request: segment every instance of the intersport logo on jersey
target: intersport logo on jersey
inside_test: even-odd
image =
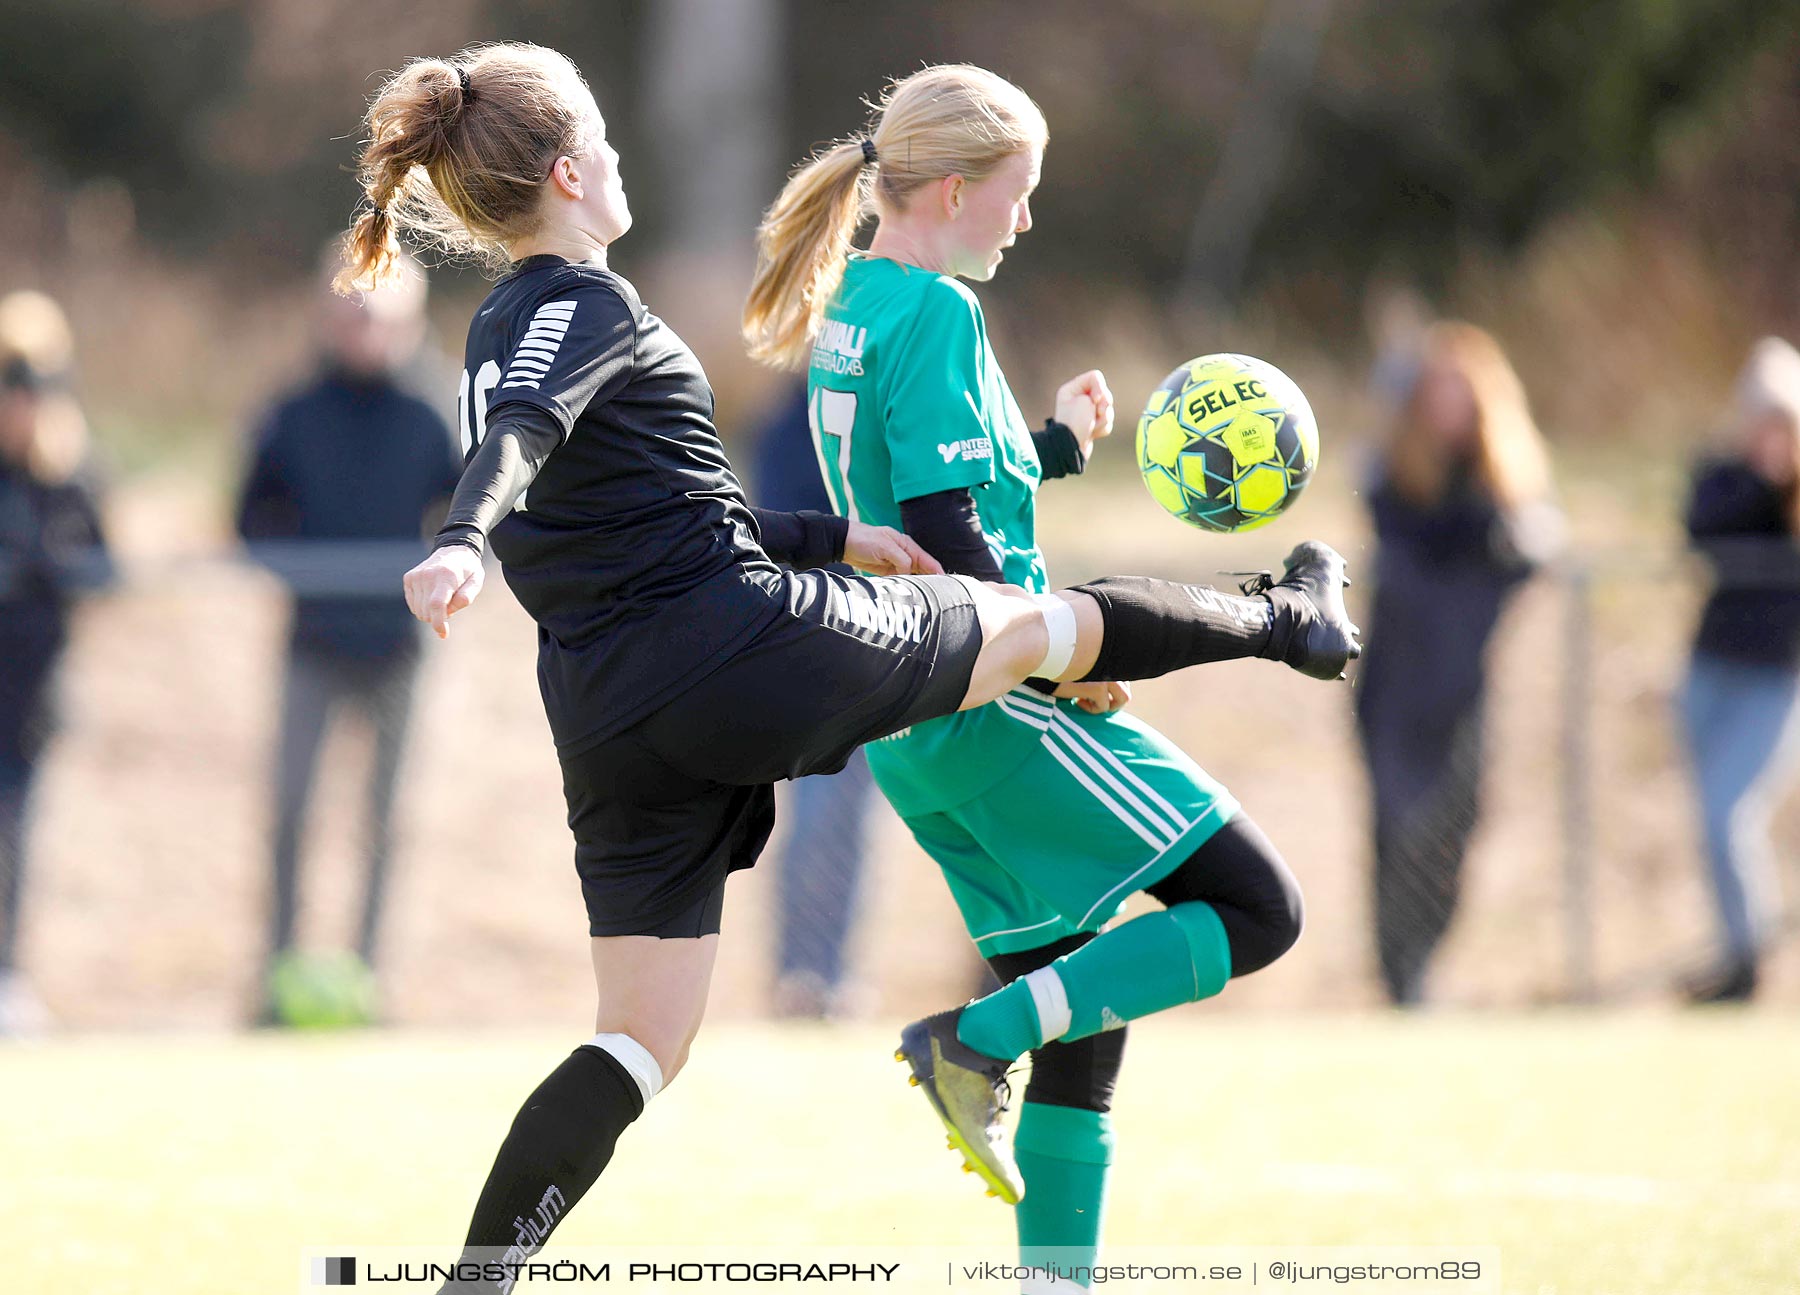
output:
[[[959,459],[966,461],[993,458],[993,451],[991,438],[985,436],[938,444],[937,449],[946,465]]]

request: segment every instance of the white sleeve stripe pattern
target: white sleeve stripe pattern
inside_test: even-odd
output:
[[[577,303],[573,299],[542,304],[534,313],[523,338],[517,346],[501,386],[539,388],[538,379],[546,377],[570,326]]]

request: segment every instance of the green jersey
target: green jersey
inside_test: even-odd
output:
[[[1035,592],[1048,591],[1047,572],[1035,538],[1034,497],[1042,472],[1026,425],[989,344],[980,307],[972,292],[954,278],[879,257],[853,253],[815,343],[808,374],[810,423],[825,482],[838,512],[868,524],[901,528],[900,502],[940,491],[970,487],[986,541],[1007,580]],[[1009,775],[1037,746],[1042,733],[997,703],[916,725],[867,748],[871,769],[897,812],[904,816],[938,811],[977,797]]]

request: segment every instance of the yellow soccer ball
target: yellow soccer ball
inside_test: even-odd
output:
[[[1316,420],[1299,386],[1271,364],[1240,354],[1216,354],[1199,357],[1173,371],[1150,395],[1137,428],[1138,465],[1150,493],[1164,509],[1180,520],[1206,530],[1228,533],[1249,530],[1269,523],[1295,501],[1316,468],[1319,448]]]

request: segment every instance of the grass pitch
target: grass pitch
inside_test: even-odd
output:
[[[1117,1106],[1120,1153],[1108,1230],[1115,1245],[1498,1245],[1507,1293],[1749,1295],[1800,1287],[1800,1031],[1782,1014],[1255,1017],[1200,1012],[1137,1028]],[[494,1150],[521,1098],[577,1039],[544,1034],[99,1037],[0,1047],[0,1253],[29,1260],[35,1284],[66,1291],[180,1291],[192,1295],[291,1290],[299,1249],[338,1243],[454,1245]],[[891,1059],[893,1029],[784,1027],[741,1023],[704,1033],[689,1069],[626,1136],[607,1176],[557,1233],[557,1245],[713,1243],[742,1245],[1009,1245],[1010,1214],[959,1172],[934,1120]]]

